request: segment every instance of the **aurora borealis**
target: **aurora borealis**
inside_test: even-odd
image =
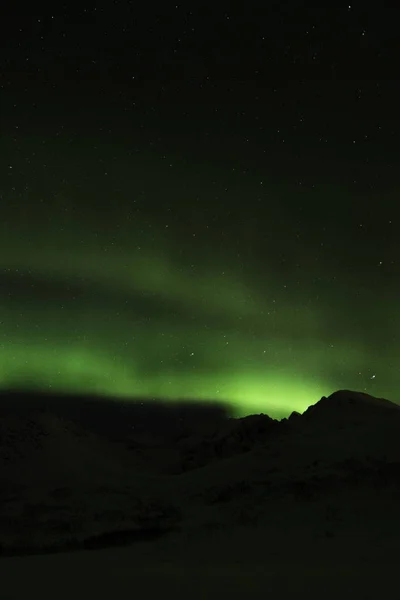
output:
[[[237,57],[229,36],[242,36],[237,15],[231,14],[232,31],[220,34],[226,59],[206,58],[202,36],[188,49],[173,54],[168,69],[159,62],[175,37],[171,34],[157,44],[140,37],[132,56],[119,40],[122,25],[136,27],[116,9],[110,24],[95,15],[10,18],[9,29],[22,27],[22,45],[8,33],[9,61],[5,64],[6,82],[1,91],[0,188],[2,215],[0,226],[0,386],[108,394],[127,399],[137,396],[144,398],[222,400],[236,416],[260,411],[278,417],[300,410],[340,388],[356,389],[397,401],[400,321],[398,310],[399,210],[395,200],[400,190],[396,169],[398,124],[391,120],[390,83],[371,71],[369,80],[346,78],[344,57],[334,61],[340,76],[332,83],[323,74],[333,60],[321,52],[320,66],[301,65],[296,77],[308,83],[285,89],[285,80],[294,69],[279,52],[279,35],[270,40],[279,76],[267,72],[257,80],[253,58],[262,63],[258,47],[245,50],[235,78],[231,73]],[[194,29],[225,27],[223,13],[203,22],[193,11]],[[176,15],[160,15],[160,22],[177,29],[190,15]],[[359,89],[358,120],[354,120],[355,99],[337,99]],[[115,44],[107,45],[101,37],[106,30]],[[320,90],[320,110],[315,110],[315,90]],[[149,32],[149,16],[143,15],[144,32]],[[259,39],[256,18],[251,32]],[[370,100],[378,82],[380,94]],[[331,55],[338,42],[331,38]],[[353,20],[348,33],[351,46]],[[364,52],[373,52],[375,41]],[[80,19],[86,19],[84,35]],[[366,106],[359,98],[369,96]]]

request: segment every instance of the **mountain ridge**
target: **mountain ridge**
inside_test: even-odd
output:
[[[66,548],[95,547],[110,543],[138,543],[150,537],[188,534],[197,535],[211,526],[218,529],[261,526],[271,527],[273,522],[293,522],[295,514],[316,529],[325,527],[327,507],[336,503],[335,512],[341,515],[342,527],[347,527],[357,511],[371,521],[374,517],[373,503],[382,508],[385,520],[394,515],[392,506],[400,499],[400,407],[388,400],[349,390],[339,390],[308,407],[302,414],[293,413],[287,418],[276,420],[264,414],[222,419],[220,413],[213,422],[210,414],[196,425],[195,420],[183,420],[167,435],[161,432],[157,437],[158,426],[147,435],[146,428],[136,421],[122,431],[112,425],[110,435],[79,423],[79,415],[72,419],[29,405],[29,410],[9,412],[0,404],[0,547],[4,555]],[[360,509],[356,505],[365,494],[368,499]]]

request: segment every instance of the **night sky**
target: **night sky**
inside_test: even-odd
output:
[[[24,12],[17,2],[3,4],[0,22],[0,387],[111,394],[117,397],[217,400],[228,404],[233,415],[263,412],[277,417],[302,409],[340,388],[350,388],[399,401],[400,319],[400,171],[399,164],[400,50],[397,14],[377,3],[329,3],[265,2],[266,9],[254,3],[219,2],[159,3],[110,0],[99,4],[54,4],[54,12]]]

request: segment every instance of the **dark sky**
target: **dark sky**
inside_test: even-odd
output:
[[[13,1],[0,9],[0,205],[0,385],[169,399],[222,400],[238,413],[265,412],[275,416],[302,409],[342,387],[396,399],[400,383],[399,226],[400,171],[399,166],[400,47],[396,9],[373,4],[274,2],[258,3],[143,3],[120,1],[81,5],[55,4],[53,13],[28,12]]]

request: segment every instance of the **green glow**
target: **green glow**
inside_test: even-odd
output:
[[[310,402],[310,398],[322,395],[322,388],[316,385],[302,389],[298,380],[288,384],[280,377],[237,371],[230,376],[214,374],[193,374],[167,373],[145,377],[135,376],[127,365],[89,349],[75,349],[50,351],[43,348],[25,346],[21,349],[9,347],[0,354],[2,369],[0,373],[0,379],[4,387],[35,388],[83,393],[111,394],[119,398],[130,398],[134,395],[151,398],[163,398],[170,401],[182,399],[217,400],[228,403],[235,415],[243,415],[267,409],[269,413],[276,416],[283,416],[292,411],[294,405],[299,409],[305,409]]]
[[[153,243],[134,242],[119,232],[123,243],[114,244],[110,235],[95,235],[87,223],[70,227],[52,220],[53,228],[29,228],[26,221],[1,228],[0,268],[5,276],[17,277],[29,291],[0,299],[1,336],[0,355],[0,386],[5,387],[42,388],[73,392],[92,392],[126,398],[136,397],[162,398],[168,401],[187,399],[225,402],[235,416],[263,412],[276,417],[286,416],[293,410],[303,411],[321,397],[341,388],[361,389],[374,394],[378,383],[371,376],[375,367],[369,364],[372,340],[355,342],[353,315],[346,313],[334,295],[310,304],[305,291],[289,284],[289,292],[283,284],[288,279],[266,269],[262,277],[234,261],[228,253],[215,256],[212,249],[192,266],[190,254],[179,258],[179,248],[159,232],[155,232]],[[389,373],[390,345],[380,355],[380,373]],[[393,396],[393,390],[380,387],[378,395]]]

